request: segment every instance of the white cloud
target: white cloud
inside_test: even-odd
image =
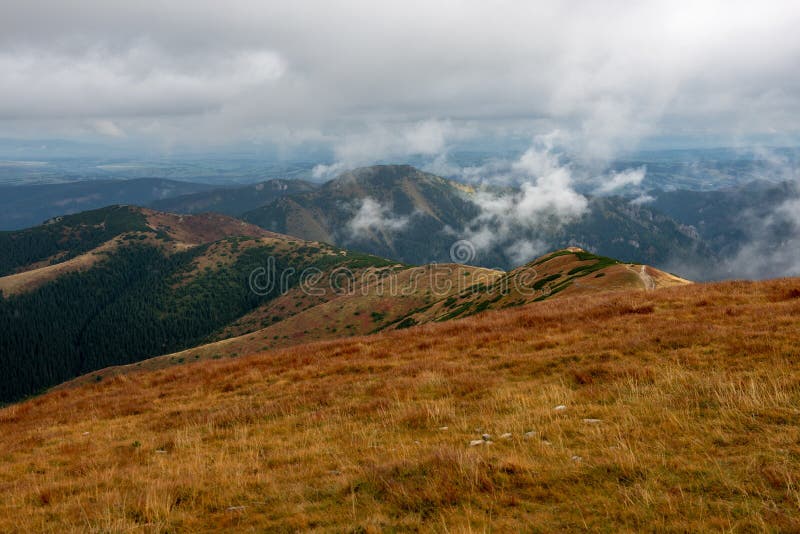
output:
[[[618,173],[613,173],[609,176],[602,179],[602,183],[594,192],[601,194],[609,194],[633,186],[639,186],[642,182],[646,175],[646,168],[643,166],[635,169],[627,169]]]
[[[367,197],[362,200],[360,205],[354,216],[348,223],[348,230],[352,239],[370,238],[377,233],[388,233],[400,231],[406,227],[410,221],[410,216],[398,216],[393,213],[390,206],[383,205],[378,201],[370,197]]]
[[[313,176],[317,179],[332,178],[346,170],[396,158],[400,163],[410,156],[435,156],[446,150],[448,140],[461,139],[471,134],[467,128],[456,128],[450,121],[434,120],[426,120],[407,124],[386,125],[382,124],[374,124],[360,132],[343,136],[334,142],[335,163],[329,164],[319,164],[313,170]]]
[[[800,11],[793,0],[695,2],[658,0],[648,2],[516,1],[500,2],[388,0],[377,5],[363,0],[275,2],[190,0],[132,2],[31,0],[5,3],[0,18],[0,136],[17,132],[81,134],[83,120],[109,119],[134,140],[178,140],[187,144],[222,143],[263,139],[273,143],[304,140],[286,132],[322,132],[324,141],[346,138],[363,147],[371,141],[391,155],[402,152],[431,154],[450,138],[444,121],[426,122],[439,117],[454,125],[470,123],[483,135],[496,132],[494,126],[520,125],[529,135],[558,128],[575,133],[566,147],[582,158],[604,161],[621,149],[633,149],[644,136],[726,136],[732,140],[754,134],[796,135],[800,130],[800,35]],[[362,151],[344,144],[336,161],[363,159]],[[367,132],[376,139],[358,139],[360,132]]]
[[[641,193],[639,196],[630,201],[630,204],[637,206],[644,205],[653,202],[656,198],[646,193]]]
[[[557,155],[552,152],[552,136],[544,136],[536,139],[533,146],[516,161],[510,165],[510,172],[521,182],[517,191],[500,193],[486,190],[479,191],[473,199],[480,209],[480,214],[461,233],[461,237],[470,240],[478,250],[494,247],[504,248],[508,257],[515,263],[523,263],[547,248],[547,243],[537,238],[519,240],[520,235],[534,235],[545,228],[550,231],[581,217],[588,209],[588,200],[573,189],[571,168],[567,165],[562,165]]]
[[[121,129],[112,121],[99,119],[100,120],[91,121],[91,127],[98,133],[104,136],[120,138],[125,136],[125,132]]]

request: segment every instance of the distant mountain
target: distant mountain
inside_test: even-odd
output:
[[[300,195],[287,196],[263,207],[244,214],[242,219],[273,231],[331,243],[416,264],[450,260],[448,253],[454,238],[446,229],[458,227],[478,215],[478,208],[463,195],[461,185],[406,165],[365,167],[345,174],[327,183],[317,190]]]
[[[412,263],[451,262],[450,247],[463,236],[481,214],[475,190],[468,186],[427,173],[406,165],[383,165],[364,168],[349,172],[325,184],[317,190],[298,195],[289,195],[243,215],[243,219],[273,231],[336,244],[348,248]],[[685,261],[706,260],[710,254],[702,242],[690,231],[660,212],[619,197],[599,197],[590,199],[587,212],[576,220],[563,224],[539,225],[535,228],[521,228],[513,234],[513,241],[532,241],[539,248],[553,249],[576,246],[592,251],[602,251],[626,261],[663,265],[676,258]],[[493,246],[475,252],[474,262],[485,267],[508,269],[519,266],[521,252],[514,244],[498,238]],[[493,192],[498,196],[515,194],[513,187]]]
[[[233,188],[221,188],[157,200],[149,204],[153,208],[164,211],[189,214],[205,212],[215,212],[233,216],[238,216],[246,212],[260,207],[284,196],[306,193],[317,189],[314,184],[300,180],[290,180],[275,179],[251,185]]]
[[[768,235],[753,236],[754,226],[763,221],[787,200],[800,197],[800,189],[796,183],[788,182],[777,184],[770,182],[753,182],[738,187],[713,191],[692,191],[684,190],[655,193],[651,206],[684,225],[691,226],[715,253],[723,257],[728,257],[735,254],[741,246],[755,237],[763,241]],[[777,232],[773,237],[778,240],[783,237]]]
[[[0,230],[13,230],[35,226],[52,217],[71,214],[115,204],[127,204],[146,205],[156,200],[208,190],[213,187],[209,185],[156,178],[143,178],[127,180],[93,180],[60,184],[0,186]]]

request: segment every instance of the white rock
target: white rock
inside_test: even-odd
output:
[[[478,446],[484,444],[484,440],[483,439],[480,439],[476,440],[471,440],[469,444],[471,446]]]
[[[442,426],[444,427],[440,427],[439,430],[444,431],[448,430],[448,427],[446,426]]]
[[[484,434],[483,433],[482,438],[485,441],[489,441],[491,440],[491,436],[488,434]]]
[[[226,510],[230,512],[243,511],[246,509],[246,506],[231,506],[226,509]]]
[[[602,422],[602,420],[601,419],[589,418],[585,418],[584,420],[583,418],[583,422],[587,424],[598,424]]]
[[[575,462],[581,462],[583,458],[577,455],[573,455],[571,459]]]
[[[523,434],[524,439],[531,439],[537,435],[537,432],[535,431],[528,431]]]
[[[512,434],[510,433],[505,433],[500,436],[500,439],[504,439],[507,440],[512,438]]]
[[[567,409],[568,408],[564,405],[558,405],[554,407],[554,411],[563,411]]]

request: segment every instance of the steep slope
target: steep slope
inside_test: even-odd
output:
[[[415,264],[453,261],[450,253],[452,244],[473,230],[482,212],[473,188],[417,170],[407,165],[384,165],[358,169],[345,174],[310,193],[288,196],[243,215],[243,219],[270,230],[338,245]],[[577,246],[594,251],[603,251],[625,261],[662,265],[678,262],[713,262],[713,256],[695,234],[668,217],[644,206],[631,205],[628,199],[614,197],[590,198],[586,213],[576,220],[563,224],[541,224],[529,227],[524,225],[514,231],[512,242],[497,237],[495,245],[478,250],[471,262],[485,267],[507,269],[519,266],[520,242],[536,243],[538,248],[554,249]],[[514,187],[492,191],[496,197],[516,194]],[[496,228],[485,227],[485,233],[500,235]]]
[[[156,200],[205,191],[212,189],[211,185],[156,178],[141,178],[128,180],[93,180],[60,184],[0,186],[0,230],[13,230],[35,226],[50,218],[60,215],[66,215],[111,205],[124,204],[146,205]]]
[[[233,531],[519,531],[535,527],[545,531],[797,531],[800,527],[798,510],[800,363],[795,356],[800,327],[800,281],[795,279],[756,283],[737,282],[558,299],[410,329],[128,375],[49,394],[0,410],[0,492],[0,530],[7,532],[88,530]]]
[[[301,194],[315,189],[316,185],[300,180],[288,180],[274,179],[251,185],[232,188],[217,188],[212,190],[177,196],[152,202],[150,206],[159,210],[177,213],[190,214],[205,212],[215,212],[233,216],[237,216],[267,204],[279,198],[289,195]]]
[[[122,205],[62,218],[38,228],[3,235],[2,247],[9,252],[5,267],[19,273],[0,278],[0,324],[7,326],[0,339],[0,402],[13,400],[84,373],[110,365],[129,363],[196,345],[264,303],[303,283],[303,276],[309,269],[325,274],[337,268],[348,269],[356,276],[365,269],[392,268],[394,262],[272,233],[230,217],[214,214],[182,216]]]

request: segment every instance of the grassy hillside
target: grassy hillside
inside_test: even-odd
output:
[[[48,394],[1,410],[0,530],[7,532],[56,531],[194,531],[198,530],[360,532],[424,530],[447,532],[600,530],[605,531],[794,531],[800,529],[799,375],[796,341],[800,332],[800,280],[755,283],[736,282],[558,299],[484,314],[462,320],[355,338],[126,375]]]
[[[472,315],[490,309],[500,309],[574,295],[588,295],[636,289],[648,291],[660,288],[687,284],[691,282],[646,265],[626,264],[614,259],[589,253],[577,247],[572,247],[547,254],[490,281],[481,281],[454,294],[414,311],[394,327],[398,327],[435,321],[442,321]]]
[[[509,273],[455,264],[435,264],[418,267],[395,265],[363,271],[353,281],[357,283],[341,293],[330,291],[330,281],[324,277],[312,291],[297,287],[266,302],[226,327],[215,337],[218,341],[125,366],[102,369],[79,378],[78,382],[98,380],[143,369],[158,369],[185,362],[235,356],[322,340],[335,339],[467,317],[488,310],[522,306],[529,303],[580,295],[593,295],[634,290],[645,291],[691,283],[648,266],[626,264],[574,248],[553,252]]]

